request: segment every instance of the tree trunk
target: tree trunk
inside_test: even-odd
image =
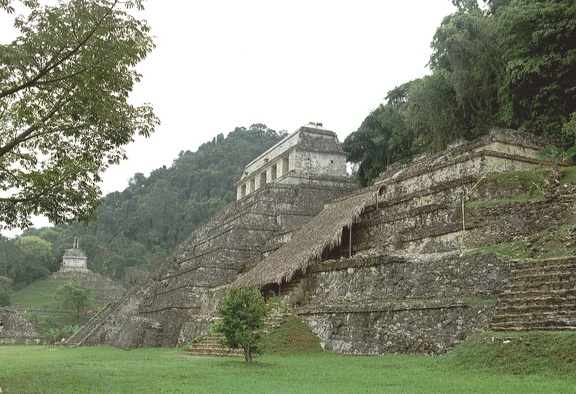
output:
[[[247,347],[242,350],[244,350],[244,354],[245,360],[247,363],[252,363],[252,353],[250,347]]]

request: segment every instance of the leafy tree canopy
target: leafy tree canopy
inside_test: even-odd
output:
[[[23,4],[29,7],[27,15],[15,17],[14,26],[21,32],[13,42],[0,46],[0,228],[27,227],[32,214],[43,214],[56,224],[75,218],[83,220],[93,217],[101,194],[99,187],[100,173],[109,166],[125,158],[123,146],[132,141],[134,133],[148,136],[159,122],[148,103],[138,107],[128,103],[128,95],[140,77],[133,67],[154,48],[147,24],[135,18],[125,11],[122,6],[142,8],[142,1],[94,0],[60,1],[54,6],[40,6],[37,1],[25,0]],[[12,0],[0,0],[0,11],[13,12]]]
[[[446,17],[438,28],[431,44],[433,51],[430,60],[431,75],[404,84],[388,93],[385,103],[369,114],[358,130],[348,136],[343,145],[349,156],[349,160],[359,164],[356,176],[360,185],[367,185],[391,163],[408,161],[415,154],[441,150],[457,139],[471,140],[485,134],[491,127],[506,127],[546,136],[556,141],[564,149],[568,149],[576,140],[575,116],[576,111],[576,3],[572,0],[486,0],[482,8],[476,0],[452,0],[458,11]]]
[[[92,293],[91,289],[78,282],[70,282],[58,288],[57,292],[62,304],[62,308],[65,310],[74,310],[78,316],[88,307],[93,303]]]
[[[264,319],[267,313],[265,301],[260,291],[256,286],[238,289],[229,289],[222,300],[221,305],[218,310],[221,320],[215,323],[213,329],[217,332],[224,334],[222,344],[230,348],[235,349],[240,347],[243,349],[246,362],[252,362],[252,355],[258,352],[258,346],[262,336],[260,331],[264,326]]]

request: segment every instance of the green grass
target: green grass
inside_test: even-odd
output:
[[[559,172],[563,174],[562,182],[565,184],[570,183],[576,183],[576,166],[573,166],[569,167],[561,168]]]
[[[323,351],[315,335],[308,326],[296,317],[292,315],[288,320],[275,330],[264,337],[262,347],[264,354],[268,355],[285,354],[307,354],[320,353]]]
[[[505,368],[491,369],[489,363],[483,368],[476,368],[474,364],[459,364],[462,355],[449,357],[407,356],[385,356],[365,357],[320,353],[301,355],[272,355],[259,357],[251,366],[238,357],[208,357],[190,356],[177,349],[139,349],[123,351],[107,347],[66,348],[22,347],[0,347],[0,358],[3,362],[0,372],[0,386],[4,393],[242,393],[467,393],[572,393],[576,386],[576,375],[557,376],[546,371],[542,374],[537,370],[524,373],[513,370],[509,373]]]
[[[460,371],[476,370],[485,373],[492,373],[522,375],[534,375],[576,378],[576,332],[564,331],[556,332],[492,332],[475,334],[462,344],[444,356],[442,362],[454,369]]]
[[[34,308],[50,310],[60,310],[60,301],[58,300],[57,293],[58,288],[67,283],[63,280],[38,280],[21,290],[14,292],[11,296],[11,302],[13,307],[21,309],[34,307]]]
[[[96,310],[103,306],[102,302],[96,302],[93,308],[89,308],[84,316],[76,316],[74,312],[70,311],[67,312],[62,310],[61,302],[57,295],[58,288],[66,284],[67,280],[54,280],[39,280],[31,284],[25,288],[15,292],[11,296],[11,306],[15,308],[26,318],[32,322],[37,332],[41,334],[46,334],[50,328],[62,328],[68,326],[83,325]]]
[[[58,289],[68,283],[70,280],[60,279],[40,279],[24,288],[11,294],[11,303],[13,307],[20,309],[31,308],[57,311],[61,309],[61,303],[57,295]],[[98,293],[93,293],[94,301],[98,308],[103,306],[107,301],[103,299],[102,295]]]
[[[527,254],[525,250],[526,249],[522,249],[522,242],[507,242],[493,245],[489,245],[484,247],[473,249],[467,252],[467,254],[480,254],[495,253],[512,259],[527,258]]]

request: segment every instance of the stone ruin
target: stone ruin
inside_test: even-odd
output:
[[[544,142],[525,134],[507,130],[495,130],[477,141],[456,143],[440,154],[418,156],[408,165],[395,165],[385,171],[371,188],[353,191],[350,179],[345,174],[345,156],[333,133],[316,124],[301,128],[247,166],[243,178],[236,184],[238,199],[208,221],[177,248],[148,280],[129,291],[122,299],[85,328],[88,334],[81,344],[108,344],[123,348],[166,346],[183,346],[207,332],[219,300],[229,286],[259,285],[265,294],[272,292],[282,297],[286,310],[302,319],[317,334],[324,349],[350,354],[441,354],[476,332],[491,329],[576,329],[574,301],[576,278],[573,274],[576,258],[518,262],[493,253],[465,253],[472,249],[525,237],[546,229],[549,223],[572,225],[576,222],[575,190],[542,200],[517,203],[511,198],[526,191],[517,181],[504,188],[495,186],[485,177],[489,174],[533,169],[541,164],[534,154],[545,147]],[[497,200],[502,203],[471,205],[472,201]]]
[[[75,237],[74,241],[73,248],[66,250],[63,256],[59,271],[62,272],[88,272],[87,263],[87,257],[84,252],[80,248],[79,243],[79,239]]]
[[[78,344],[109,344],[122,348],[162,346],[168,347],[181,346],[204,333],[212,322],[215,307],[224,290],[224,286],[235,280],[239,274],[248,270],[270,253],[285,243],[306,223],[321,211],[325,203],[354,189],[356,183],[346,175],[346,155],[342,150],[335,133],[326,129],[320,124],[314,123],[301,127],[271,148],[261,156],[246,166],[242,179],[237,183],[238,199],[209,219],[174,250],[151,277],[134,287],[113,307],[102,312],[99,317],[81,330],[91,333]],[[84,332],[78,336],[84,338]]]
[[[44,343],[44,338],[39,335],[35,330],[32,324],[15,310],[9,307],[7,308],[0,308],[0,345],[39,345]]]
[[[90,289],[96,297],[98,302],[111,302],[119,300],[126,291],[124,287],[116,283],[109,278],[93,272],[87,267],[87,256],[80,247],[80,242],[79,238],[74,238],[73,248],[65,250],[59,270],[41,279],[44,280],[54,280],[70,282],[77,281]]]

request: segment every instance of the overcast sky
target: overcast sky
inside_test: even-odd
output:
[[[387,92],[400,84],[424,75],[431,50],[430,42],[443,17],[455,10],[450,0],[386,0],[322,1],[318,0],[262,1],[201,1],[149,0],[143,18],[150,23],[157,47],[137,69],[144,75],[133,96],[135,103],[151,101],[162,124],[151,138],[138,140],[127,148],[129,160],[110,169],[104,176],[103,192],[125,189],[129,178],[136,172],[147,174],[154,169],[171,163],[181,150],[193,150],[219,133],[227,134],[236,127],[262,123],[273,129],[291,132],[309,121],[320,122],[337,133],[341,141],[358,128],[365,117],[382,102]]]
[[[138,171],[146,174],[162,165],[170,166],[181,151],[193,150],[220,133],[227,134],[236,127],[262,123],[273,129],[291,132],[310,121],[319,122],[337,133],[341,141],[358,128],[365,117],[383,101],[387,92],[398,85],[426,74],[432,36],[444,17],[455,10],[450,0],[281,0],[204,0],[147,0],[145,11],[135,13],[150,24],[157,48],[136,68],[144,77],[131,96],[134,104],[151,102],[162,122],[153,136],[147,139],[139,138],[127,147],[128,160],[104,173],[102,186],[104,194],[125,188],[130,177]],[[0,36],[5,43],[9,19],[0,16]]]

